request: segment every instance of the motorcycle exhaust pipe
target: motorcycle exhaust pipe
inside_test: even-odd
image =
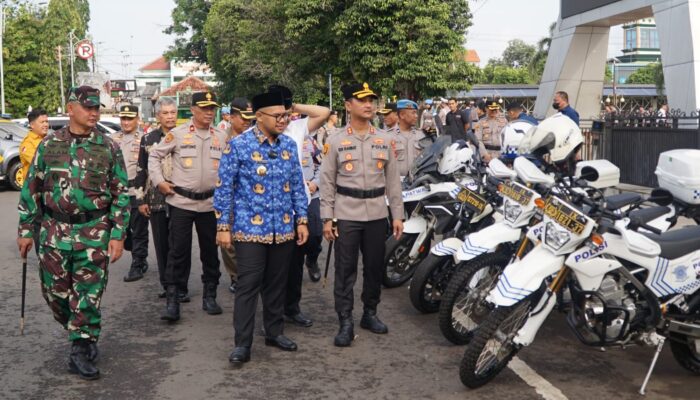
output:
[[[700,339],[700,325],[672,320],[669,323],[668,330],[671,332],[680,334],[691,337]]]

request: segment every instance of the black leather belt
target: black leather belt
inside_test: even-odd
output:
[[[501,146],[487,145],[485,144],[484,146],[486,150],[495,151],[499,151],[501,150]]]
[[[196,192],[192,191],[179,187],[174,187],[173,190],[178,194],[187,198],[194,200],[205,200],[213,197],[214,193],[214,189],[204,192]]]
[[[51,218],[56,220],[60,222],[71,224],[83,224],[92,221],[101,217],[105,215],[109,212],[108,208],[98,210],[90,211],[78,214],[71,215],[53,211],[53,210],[47,208],[43,211]]]
[[[342,195],[351,197],[359,199],[370,199],[379,197],[385,195],[385,187],[367,190],[355,189],[344,187],[337,184],[336,189],[337,193]]]

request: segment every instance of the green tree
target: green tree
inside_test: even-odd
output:
[[[207,47],[207,43],[204,32],[204,26],[213,3],[218,3],[210,0],[175,0],[176,5],[171,14],[172,18],[172,24],[165,29],[164,33],[175,36],[175,44],[171,46],[165,56],[170,59],[175,58],[194,60],[199,62],[206,63],[208,54]]]
[[[482,83],[495,84],[528,84],[533,82],[529,72],[526,68],[516,68],[499,65],[487,65],[483,70]]]
[[[530,65],[537,50],[534,46],[526,43],[519,39],[509,40],[508,45],[504,51],[500,60],[500,64],[509,67],[524,67],[526,68]]]

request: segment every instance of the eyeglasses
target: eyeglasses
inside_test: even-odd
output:
[[[257,111],[264,115],[272,117],[278,122],[287,121],[291,115],[288,113],[270,114],[265,112],[259,111]]]

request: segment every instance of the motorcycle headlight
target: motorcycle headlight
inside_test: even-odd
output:
[[[506,200],[504,203],[504,217],[508,222],[513,222],[520,216],[522,212],[522,208],[519,204],[510,202]]]
[[[571,236],[567,231],[558,229],[557,225],[549,221],[545,226],[545,230],[544,234],[545,238],[544,243],[556,250],[558,250],[564,246],[570,240]]]

